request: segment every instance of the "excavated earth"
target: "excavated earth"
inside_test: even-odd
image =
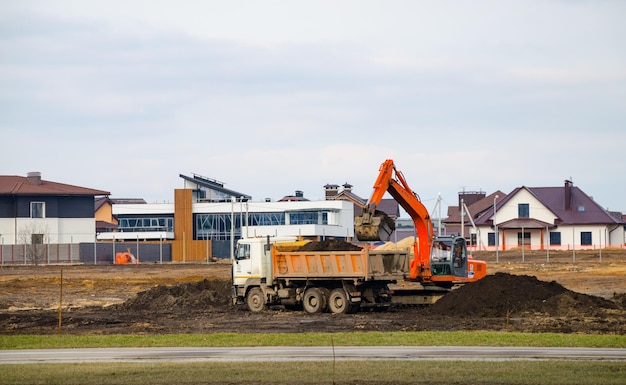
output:
[[[552,255],[549,261],[542,261],[543,255],[527,255],[521,263],[519,253],[501,254],[498,263],[491,262],[492,255],[481,256],[489,262],[489,276],[479,281],[456,288],[430,307],[400,307],[378,312],[361,312],[349,315],[324,314],[312,315],[296,310],[288,310],[278,307],[259,313],[251,313],[241,306],[233,306],[230,299],[230,264],[225,262],[191,265],[178,264],[47,266],[0,266],[0,334],[51,334],[59,332],[59,314],[61,314],[61,332],[69,334],[137,334],[239,332],[244,333],[299,332],[495,330],[504,331],[606,334],[626,334],[626,289],[624,281],[626,270],[626,254],[621,251],[610,255],[605,253],[602,262],[598,261],[595,253],[585,257],[580,251],[575,262],[570,255]],[[550,278],[561,277],[564,285]]]

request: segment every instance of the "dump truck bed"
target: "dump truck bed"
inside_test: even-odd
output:
[[[409,276],[409,262],[410,255],[405,251],[374,250],[364,249],[360,251],[315,251],[283,252],[274,250],[272,257],[273,274],[275,278],[288,279],[358,279],[363,281],[376,280],[390,281],[403,279]]]

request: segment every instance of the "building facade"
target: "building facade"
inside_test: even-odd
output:
[[[476,239],[478,249],[505,250],[520,248],[546,250],[596,249],[610,247],[623,248],[626,243],[626,222],[621,218],[621,214],[613,214],[604,209],[590,197],[569,181],[565,181],[564,187],[520,187],[498,200],[493,197],[493,205],[488,202],[487,208],[479,217],[474,220],[475,228],[468,223],[468,233]]]
[[[6,245],[41,243],[48,244],[94,242],[95,236],[94,197],[99,196],[109,195],[109,192],[43,180],[39,172],[31,172],[27,177],[17,176],[0,176],[0,232],[1,242]]]
[[[204,260],[206,258],[230,258],[233,242],[240,238],[274,236],[298,236],[304,239],[321,239],[327,237],[350,240],[354,237],[353,221],[354,213],[352,202],[340,200],[310,201],[306,200],[268,201],[255,202],[239,199],[233,196],[229,202],[219,201],[215,202],[207,201],[206,196],[196,194],[193,189],[176,189],[174,203],[142,204],[113,204],[112,212],[119,222],[117,231],[98,234],[99,241],[155,241],[172,243],[172,261]]]

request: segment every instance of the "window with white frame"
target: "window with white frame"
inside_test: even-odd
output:
[[[43,202],[31,202],[30,205],[30,217],[33,218],[44,218],[45,216],[45,203]]]

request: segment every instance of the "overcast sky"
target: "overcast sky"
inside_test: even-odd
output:
[[[622,0],[425,1],[20,1],[1,0],[0,5],[0,175],[24,175],[39,170],[45,180],[110,191],[113,198],[143,198],[150,202],[173,201],[173,190],[184,185],[179,175],[196,173],[224,182],[226,187],[252,196],[256,202],[267,197],[277,200],[300,189],[308,199],[323,199],[323,185],[351,183],[359,196],[369,198],[381,162],[390,158],[430,210],[440,193],[445,205],[456,205],[458,191],[510,192],[517,187],[561,186],[567,178],[609,210],[626,211],[626,2]]]

